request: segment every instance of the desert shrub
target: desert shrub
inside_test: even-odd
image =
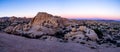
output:
[[[80,42],[80,44],[85,44],[85,42]]]
[[[60,30],[59,32],[56,32],[54,36],[58,38],[63,38],[64,36],[64,32],[63,34]]]
[[[94,47],[89,47],[92,49],[97,49]]]
[[[103,37],[103,33],[99,30],[98,29],[94,29],[95,32],[98,36],[98,38],[102,38]]]
[[[33,38],[31,37],[27,34],[22,34],[22,36],[28,38]]]
[[[116,46],[119,47],[120,47],[120,43],[117,43]]]
[[[34,38],[37,39],[38,39],[42,37],[42,34],[41,36],[38,35]]]

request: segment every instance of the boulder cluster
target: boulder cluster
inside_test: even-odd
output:
[[[68,20],[69,19],[62,18],[59,16],[54,16],[50,14],[44,12],[40,12],[27,24],[20,24],[15,26],[11,26],[7,27],[4,31],[10,33],[15,34],[28,36],[32,38],[32,37],[35,38],[37,36],[48,35],[52,35],[53,36],[57,33],[63,30],[63,28],[70,25],[76,23]],[[61,33],[63,33],[62,31]]]
[[[23,24],[19,24],[15,26],[10,26],[8,27],[4,30],[5,32],[17,35],[22,36],[29,38],[33,38],[43,40],[49,41],[53,41],[68,42],[74,42],[78,43],[83,44],[86,46],[91,46],[91,48],[93,48],[93,49],[97,47],[92,47],[92,46],[96,46],[97,43],[98,45],[101,41],[101,38],[97,37],[99,36],[94,30],[82,25],[79,25],[77,21],[75,20],[74,20],[63,18],[59,16],[54,16],[45,12],[39,12],[29,23]]]
[[[12,28],[8,26],[10,26],[14,27],[18,25],[22,25],[27,24],[31,21],[32,18],[28,18],[24,17],[23,18],[19,17],[11,16],[13,17],[1,17],[0,20],[0,31],[3,31],[6,27],[10,28]]]

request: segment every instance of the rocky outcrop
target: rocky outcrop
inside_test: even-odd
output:
[[[18,24],[25,25],[23,24],[28,24],[30,22],[31,18],[25,18],[24,16],[24,18],[12,16],[13,17],[4,17],[0,18],[0,31],[4,31],[4,29],[10,26],[13,26],[14,27],[18,25]]]
[[[40,12],[32,19],[33,20],[28,23],[30,24],[20,24],[15,26],[11,28],[9,28],[9,27],[5,29],[6,32],[10,32],[14,34],[18,34],[24,36],[28,36],[34,38],[38,36],[48,35],[51,36],[62,37],[66,39],[66,38],[70,39],[68,38],[73,37],[85,38],[85,36],[89,37],[91,40],[95,40],[98,39],[96,34],[93,30],[86,28],[88,27],[83,26],[79,26],[76,21],[77,20],[72,20],[64,18],[62,18],[59,16],[54,16],[45,12]],[[10,18],[12,21],[16,21],[14,20],[17,18],[14,17]],[[71,30],[73,31],[70,31]]]
[[[54,28],[63,27],[63,23],[59,20],[62,19],[58,16],[54,16],[50,14],[43,12],[39,12],[33,19],[30,23],[32,26],[37,26],[35,25],[43,26],[49,28]]]
[[[5,29],[3,30],[8,33],[12,33],[14,28],[13,26],[10,26]]]
[[[54,16],[50,14],[43,12],[39,12],[33,19],[33,20],[28,24],[32,27],[27,31],[26,32],[35,36],[46,35],[54,35],[58,30],[59,29],[63,27],[63,23],[60,23],[60,22],[59,18],[61,17]]]
[[[93,30],[88,28],[84,26],[80,26],[79,28],[72,28],[72,31],[66,34],[65,33],[65,38],[74,37],[79,37],[80,39],[83,38],[87,37],[92,40],[98,40],[98,36],[97,35]]]
[[[19,35],[23,34],[23,25],[19,24],[18,25],[14,27],[15,26],[10,26],[6,28],[5,29],[4,31],[8,33]]]
[[[112,46],[116,46],[115,45],[119,47],[120,47],[120,43],[119,39],[120,39],[119,33],[117,36],[107,35],[103,35],[100,31],[99,29],[94,29],[90,28],[89,24],[87,25],[83,22],[82,26],[77,20],[63,18],[59,16],[54,16],[45,12],[39,12],[29,23],[29,19],[27,22],[26,18],[20,18],[12,17],[12,18],[5,20],[8,22],[10,22],[8,27],[5,29],[4,30],[5,32],[13,34],[18,35],[29,38],[33,38],[41,40],[50,41],[66,42],[73,42],[78,43],[84,45],[93,49],[96,49],[98,45],[102,45],[100,46],[104,45],[103,46],[107,44],[108,45],[104,47]],[[4,22],[4,21],[3,19],[2,22]],[[4,24],[6,23],[2,23]]]
[[[63,22],[60,21],[64,20],[62,18],[58,16],[54,16],[50,14],[44,12],[39,12],[32,20],[32,21],[28,23],[30,24],[21,24],[14,26],[15,23],[12,23],[14,28],[11,29],[11,31],[7,29],[9,29],[9,27],[5,29],[5,32],[9,31],[14,34],[16,34],[17,31],[17,34],[22,34],[20,33],[25,34],[28,36],[33,37],[44,35],[53,35],[57,32],[64,27],[64,26]],[[12,17],[11,16],[10,21],[15,22],[17,18],[16,17]]]

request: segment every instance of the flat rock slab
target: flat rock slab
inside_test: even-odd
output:
[[[76,43],[65,43],[57,42],[49,41],[45,41],[34,39],[30,39],[23,37],[13,35],[4,33],[1,32],[0,35],[0,52],[112,52],[110,50],[114,51],[115,52],[119,52],[120,50],[120,48],[112,49],[107,49],[109,48],[103,49],[98,49],[100,50],[96,49],[91,49],[89,48]]]

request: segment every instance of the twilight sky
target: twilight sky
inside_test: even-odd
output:
[[[3,16],[20,16],[18,17],[23,16],[32,17],[36,15],[39,12],[46,12],[51,14],[60,16],[68,18],[81,18],[94,19],[92,18],[97,19],[120,19],[120,0],[0,0],[0,14],[1,18]]]

